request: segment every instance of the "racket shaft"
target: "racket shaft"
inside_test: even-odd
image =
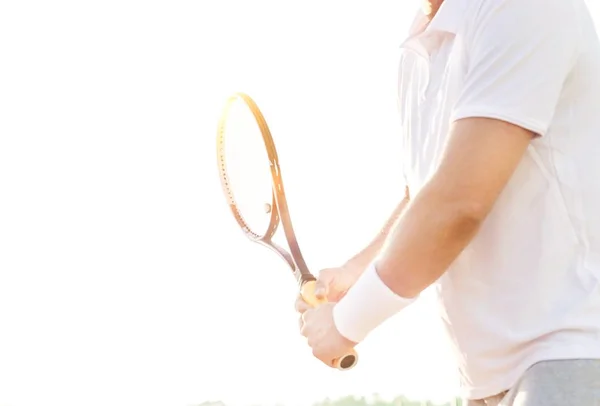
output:
[[[316,281],[308,281],[302,285],[301,290],[301,295],[305,302],[314,308],[318,307],[318,306],[327,302],[327,300],[323,299],[319,299],[315,294]],[[332,361],[332,366],[340,370],[347,370],[352,368],[356,365],[358,358],[356,351],[353,348],[349,353],[339,358]]]

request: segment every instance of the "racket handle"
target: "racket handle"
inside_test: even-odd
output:
[[[320,299],[316,297],[315,293],[316,281],[308,281],[302,285],[301,290],[301,295],[305,302],[311,306],[311,307],[315,308],[322,304],[327,303],[327,299]],[[358,360],[358,354],[353,348],[349,353],[339,358],[332,361],[332,366],[339,370],[348,370],[354,367]]]

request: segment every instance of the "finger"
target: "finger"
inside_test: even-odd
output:
[[[315,288],[314,293],[317,299],[322,300],[326,300],[328,294],[329,288],[334,278],[334,273],[332,269],[328,268],[320,271],[317,279],[315,283]]]
[[[305,337],[308,338],[309,331],[306,322],[304,314],[300,317],[300,334]]]
[[[302,312],[301,318],[302,322],[301,333],[304,337],[308,337],[309,336],[311,332],[310,327],[310,321],[313,316],[315,309],[310,309],[303,313]]]
[[[301,316],[305,324],[310,321],[310,320],[315,312],[316,309],[314,308],[310,308],[303,312]]]
[[[327,300],[328,289],[328,285],[323,281],[317,280],[315,284],[315,290],[314,292],[315,296],[319,301],[323,301]]]
[[[295,303],[295,310],[301,314],[302,314],[311,308],[311,306],[306,303],[302,297],[302,296],[299,295],[296,300]]]
[[[347,292],[348,291],[340,291],[338,292],[331,292],[328,296],[327,300],[330,302],[338,303],[336,302],[338,302],[344,297]]]
[[[313,356],[326,365],[333,368],[333,364],[332,360],[328,359],[328,357],[324,355],[321,349],[316,344],[313,348],[311,345]]]

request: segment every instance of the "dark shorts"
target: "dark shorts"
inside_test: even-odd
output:
[[[540,362],[530,367],[516,385],[509,390],[497,395],[485,399],[468,401],[467,406],[596,406],[600,406],[600,360],[553,360]]]

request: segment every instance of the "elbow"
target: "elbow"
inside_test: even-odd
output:
[[[475,237],[486,217],[487,212],[481,205],[464,203],[448,204],[441,206],[437,214],[437,219],[432,218],[432,225],[437,223],[436,236],[432,235],[433,239],[437,242],[436,247],[430,251],[426,250],[420,272],[407,272],[397,277],[398,281],[394,286],[396,293],[405,298],[412,298],[417,296],[428,286],[439,278],[456,257],[469,243]],[[395,266],[394,269],[402,269],[402,266]]]
[[[476,221],[481,222],[486,218],[490,210],[490,204],[483,199],[465,199],[458,204],[460,208],[460,212],[464,218]]]
[[[387,255],[382,256],[378,264],[378,269],[383,280],[392,290],[402,297],[411,298],[418,296],[425,288],[439,278],[456,257],[476,235],[485,219],[488,211],[483,205],[462,201],[448,201],[442,202],[438,200],[435,205],[428,206],[420,213],[422,217],[414,223],[414,227],[424,227],[427,231],[417,237],[412,237],[410,232],[404,234],[406,239],[398,245],[408,244],[411,240],[411,248],[407,253],[400,250],[389,251]]]
[[[452,227],[458,235],[471,235],[477,231],[487,216],[489,210],[482,204],[475,202],[457,202],[448,210],[449,222],[454,226]]]
[[[469,241],[477,232],[487,216],[488,210],[482,205],[471,202],[458,202],[453,204],[449,204],[444,211],[446,217],[442,221],[445,225],[448,242],[452,241],[456,242],[463,241]]]

